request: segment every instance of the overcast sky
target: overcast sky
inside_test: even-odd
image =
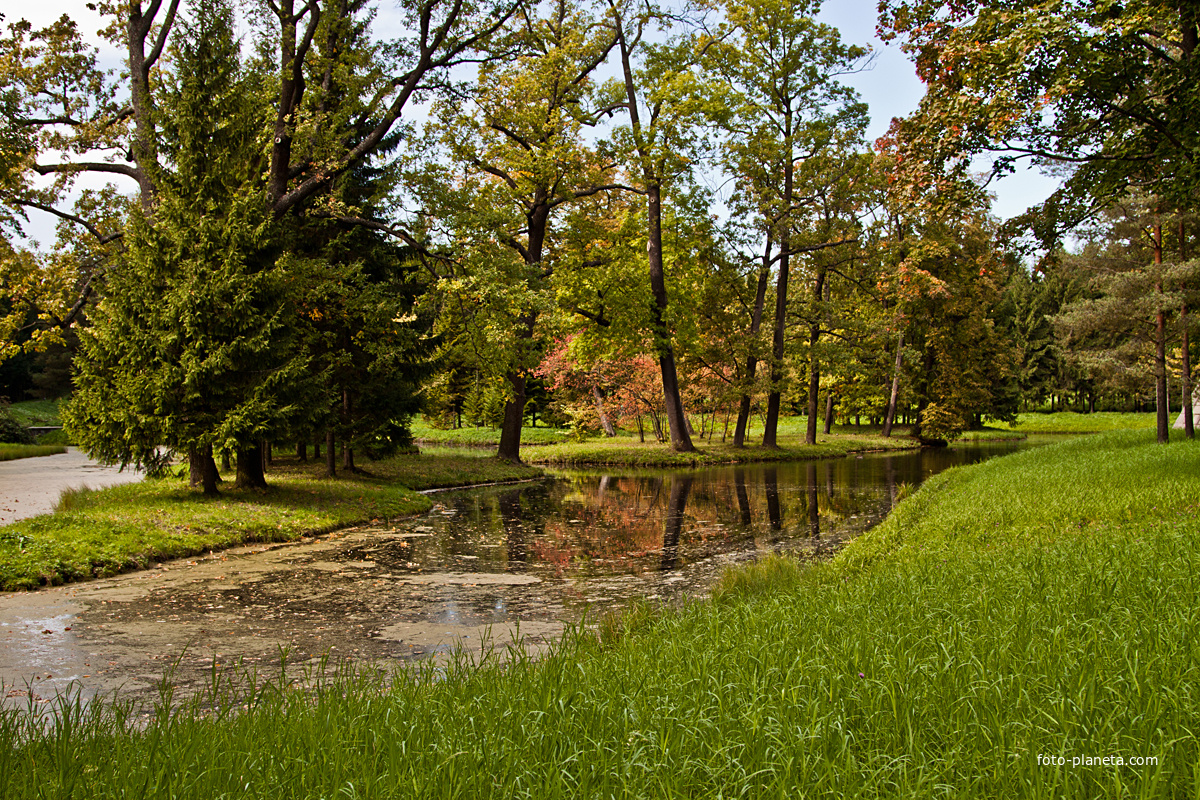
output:
[[[892,118],[906,115],[915,109],[923,93],[923,87],[911,64],[895,45],[884,45],[875,35],[877,0],[826,0],[820,19],[840,29],[843,39],[850,43],[870,45],[875,52],[873,68],[847,78],[846,82],[855,87],[869,106],[872,120],[867,134],[871,140],[886,132]],[[993,213],[1002,218],[1010,218],[1045,198],[1057,185],[1057,181],[1028,169],[994,183],[991,188],[997,195]],[[85,35],[94,33],[100,26],[100,16],[86,8],[87,0],[46,0],[39,3],[27,3],[5,12],[7,22],[23,16],[38,28],[66,13],[74,18]],[[391,4],[386,0],[379,4],[377,32],[386,36],[395,17],[390,11]],[[36,219],[31,233],[45,244],[53,241],[53,220]],[[103,60],[116,66],[120,55],[112,51],[104,54]]]

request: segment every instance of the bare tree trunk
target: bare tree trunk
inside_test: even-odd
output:
[[[784,181],[782,204],[784,212],[779,222],[780,226],[778,237],[780,245],[779,269],[776,285],[777,289],[772,344],[772,359],[770,377],[770,389],[762,443],[764,447],[776,448],[778,422],[781,400],[784,349],[786,326],[787,298],[791,249],[791,208],[793,200],[794,172],[794,159],[789,151],[785,156],[783,165]],[[789,110],[784,116],[784,140],[791,150],[792,116]]]
[[[296,457],[299,462],[307,462],[308,458],[307,453],[307,444],[305,440],[301,439],[296,442]]]
[[[811,445],[816,444],[817,418],[819,405],[820,369],[820,363],[817,354],[817,346],[820,336],[820,327],[819,322],[810,323],[809,349],[809,385],[808,414],[806,430],[805,443]],[[813,288],[813,300],[817,302],[821,301],[824,287],[825,273],[824,269],[819,269],[815,278]],[[828,419],[825,426],[825,434],[828,435],[830,431]]]
[[[189,485],[192,487],[200,486],[203,481],[203,470],[204,466],[201,457],[201,448],[197,447],[190,447],[187,452],[187,456],[189,467]]]
[[[592,385],[592,393],[601,427],[607,437],[615,437],[615,430],[604,408],[604,396],[602,390],[596,385]]]
[[[651,146],[642,127],[639,109],[640,105],[632,68],[632,51],[625,35],[624,21],[617,12],[616,33],[627,100],[627,109],[633,141],[642,165],[641,179],[643,183],[647,201],[647,254],[653,300],[652,311],[652,331],[661,374],[672,447],[676,452],[694,452],[695,448],[686,429],[686,420],[681,398],[671,334],[665,323],[665,313],[668,304],[663,262],[661,191],[661,175],[655,173],[651,150]]]
[[[332,429],[326,432],[325,452],[326,464],[326,476],[331,478],[336,476],[336,446],[335,435]]]
[[[834,393],[832,389],[827,393],[826,400],[826,406],[823,432],[827,436],[831,434],[834,412]],[[813,442],[815,445],[815,436]]]
[[[201,465],[201,482],[203,494],[210,497],[219,495],[217,486],[220,480],[213,454],[212,446],[208,445],[200,451]]]
[[[1193,440],[1195,436],[1194,423],[1194,403],[1192,395],[1193,391],[1191,377],[1189,326],[1186,300],[1181,306],[1180,312],[1183,398],[1183,410],[1185,426],[1185,437]],[[1185,224],[1181,218],[1178,228],[1180,262],[1186,261],[1186,233]]]
[[[902,367],[903,341],[903,331],[898,338],[894,371],[889,402],[887,408],[882,434],[885,438],[890,437],[895,420],[897,408],[898,394],[900,374]]]

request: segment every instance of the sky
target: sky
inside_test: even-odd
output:
[[[846,78],[846,82],[855,88],[869,106],[871,117],[868,137],[871,141],[886,132],[893,117],[904,116],[915,110],[923,94],[924,88],[913,67],[895,43],[885,45],[875,34],[877,0],[825,0],[819,19],[839,29],[845,42],[870,46],[875,54],[872,67]],[[992,211],[1003,220],[1014,216],[1048,196],[1058,185],[1058,180],[1043,176],[1033,169],[1019,171],[994,183],[990,188],[997,197]],[[85,34],[91,34],[101,27],[99,15],[86,8],[88,0],[47,0],[41,3],[28,3],[18,10],[5,12],[6,23],[23,16],[37,27],[46,25],[65,13],[74,18]],[[31,236],[46,245],[54,239],[54,221],[40,214],[30,227]],[[386,35],[396,16],[393,3],[384,0],[378,4],[377,33]],[[110,48],[101,55],[102,63],[118,66],[120,55]],[[982,170],[988,162],[980,161]]]

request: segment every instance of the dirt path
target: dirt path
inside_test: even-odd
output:
[[[124,471],[95,463],[76,448],[68,448],[68,453],[0,462],[0,525],[53,511],[63,490],[82,487],[98,488],[141,480],[141,474],[131,470]]]

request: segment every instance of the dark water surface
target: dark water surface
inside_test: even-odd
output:
[[[999,442],[831,460],[672,471],[560,471],[545,481],[438,493],[431,513],[388,526],[351,529],[303,544],[250,546],[163,564],[152,570],[34,592],[0,596],[0,683],[6,702],[45,701],[71,685],[89,695],[109,691],[152,697],[166,668],[183,695],[210,680],[214,665],[269,669],[287,651],[291,663],[320,663],[325,656],[375,663],[428,657],[459,647],[476,650],[520,639],[535,652],[560,635],[565,625],[624,608],[638,598],[670,603],[706,595],[726,567],[775,551],[822,557],[885,517],[899,496],[938,471],[1018,450],[1028,443]]]

